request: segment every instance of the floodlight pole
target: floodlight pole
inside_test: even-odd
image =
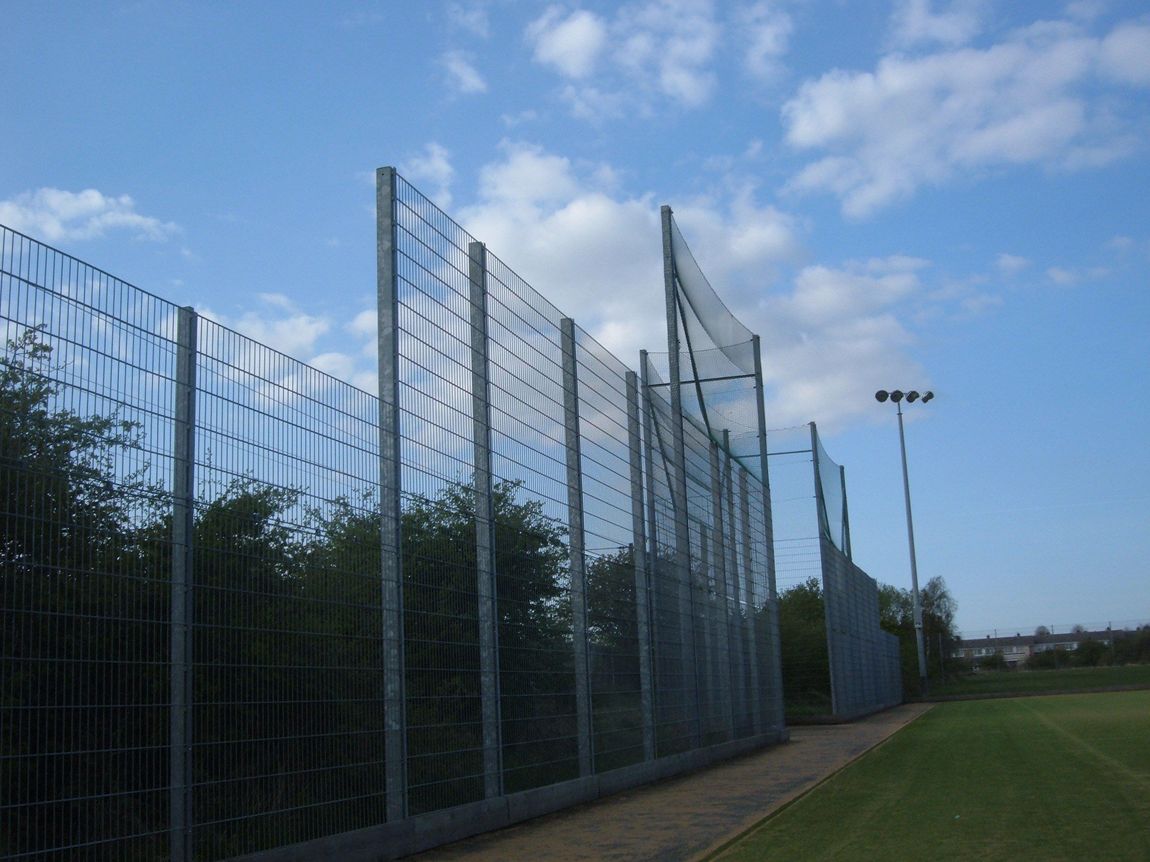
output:
[[[911,573],[914,623],[915,626],[921,694],[925,696],[928,692],[928,681],[925,651],[922,609],[917,573],[916,558],[907,461],[901,399],[896,402],[898,417],[906,515]]]

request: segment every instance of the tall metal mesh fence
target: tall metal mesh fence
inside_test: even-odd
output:
[[[692,423],[685,434],[689,506],[682,536],[662,456],[665,400],[392,171],[381,227],[381,399],[17,233],[0,228],[0,526],[0,857],[8,859],[222,859],[250,853],[269,859],[291,844],[338,853],[385,854],[443,839],[422,823],[450,824],[456,835],[510,818],[508,798],[524,812],[592,796],[602,773],[647,779],[690,766],[712,743],[781,739],[777,660],[769,614],[769,518],[758,478]]]
[[[777,578],[782,598],[783,670],[789,713],[796,716],[823,712],[846,720],[900,703],[902,696],[898,637],[881,629],[877,582],[851,561],[845,473],[827,454],[813,424],[772,431],[769,435]]]
[[[3,824],[0,848],[11,858],[219,858],[373,823],[381,797],[379,732],[383,711],[378,693],[378,563],[348,535],[373,512],[378,456],[375,398],[12,231],[0,233],[0,319],[6,346],[2,365],[3,607]]]

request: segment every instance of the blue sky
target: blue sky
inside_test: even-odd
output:
[[[171,300],[187,304],[366,388],[374,385],[374,168],[391,163],[539,290],[633,366],[638,349],[664,347],[658,205],[668,203],[713,285],[763,342],[770,428],[817,421],[830,456],[846,466],[855,560],[882,582],[910,585],[895,411],[873,400],[876,388],[934,389],[934,402],[908,408],[907,427],[920,579],[943,575],[959,604],[959,626],[969,634],[1150,620],[1150,458],[1146,444],[1150,395],[1150,17],[1143,2],[898,2],[637,0],[625,3],[440,2],[48,3],[13,0],[5,5],[0,133],[0,220]]]

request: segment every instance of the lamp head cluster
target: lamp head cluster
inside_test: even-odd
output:
[[[894,390],[889,392],[886,390],[880,390],[875,393],[875,399],[881,403],[886,402],[888,399],[897,404],[905,398],[908,403],[912,403],[919,399],[925,404],[934,398],[934,394],[931,390],[921,393],[915,390],[904,392],[900,390]]]

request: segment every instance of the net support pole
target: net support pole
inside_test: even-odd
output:
[[[193,571],[195,462],[197,315],[192,307],[179,308],[177,323],[177,346],[173,438],[172,559],[170,610],[171,617],[170,668],[171,703],[170,718],[170,855],[173,862],[189,862],[192,858],[191,752]]]
[[[573,645],[574,656],[577,748],[580,777],[593,774],[593,753],[587,629],[587,594],[581,451],[579,427],[579,403],[576,346],[573,318],[562,318],[560,323],[563,375],[567,486]]]
[[[384,167],[377,170],[377,277],[380,465],[381,596],[384,698],[386,820],[402,820],[407,813],[403,602],[401,524],[401,456],[399,378],[399,277],[397,261],[397,177],[394,167]]]
[[[632,549],[635,585],[635,601],[640,683],[640,704],[644,760],[653,760],[655,756],[650,625],[650,582],[644,514],[640,422],[640,406],[637,376],[633,371],[627,371],[626,380],[633,544]]]
[[[774,547],[773,526],[770,493],[764,393],[760,337],[754,334],[752,341],[754,368],[754,380],[758,427],[759,463],[760,467],[764,538],[764,550],[767,580],[767,595],[763,597],[764,609],[767,616],[769,655],[767,660],[770,673],[770,695],[773,708],[770,716],[772,729],[782,734],[785,724],[785,708],[783,703],[780,659],[781,654]]]
[[[502,795],[502,779],[499,696],[497,606],[490,408],[490,393],[487,316],[486,249],[482,242],[470,242],[468,247],[469,259],[473,435],[477,597],[484,788],[485,799]]]
[[[669,385],[672,420],[672,437],[671,492],[675,523],[675,566],[680,585],[680,611],[684,677],[690,681],[695,709],[691,745],[696,748],[701,745],[701,691],[696,653],[696,636],[695,591],[691,570],[684,430],[682,404],[677,290],[672,242],[672,209],[663,205],[661,212],[664,279],[668,345]]]
[[[713,526],[712,539],[714,563],[714,578],[716,586],[716,605],[715,640],[717,648],[715,665],[725,733],[728,739],[734,739],[734,713],[732,697],[732,664],[733,650],[730,634],[726,555],[727,541],[723,508],[723,486],[718,444],[710,440],[709,451],[711,486],[712,520]]]

